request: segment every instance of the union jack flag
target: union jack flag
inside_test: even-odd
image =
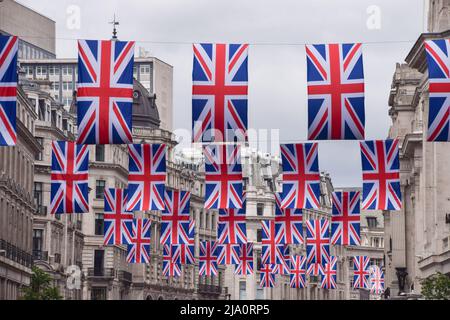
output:
[[[323,268],[322,264],[318,263],[310,263],[312,264],[308,264],[307,273],[307,275],[314,276],[318,276],[323,272]]]
[[[281,208],[286,209],[295,209],[311,208],[316,209],[320,208],[320,179],[318,159],[318,147],[317,143],[306,143],[302,144],[281,144],[282,167],[283,173],[282,178],[283,184]]]
[[[126,227],[125,231],[129,240],[129,243],[127,249],[127,256],[126,261],[129,263],[150,263],[150,254],[151,232],[151,219],[133,219],[133,221],[124,223]]]
[[[88,186],[88,173],[89,151],[87,146],[77,145],[73,142],[59,141],[52,141],[52,159],[51,182],[51,214],[72,213],[84,213],[89,211]]]
[[[290,281],[290,287],[293,288],[305,288],[306,286],[306,266],[305,268],[306,261],[306,257],[298,255],[294,255],[296,256],[291,256]]]
[[[234,264],[235,265],[239,263],[240,252],[241,248],[240,244],[221,244],[217,243],[216,246],[216,252],[217,260],[219,265],[230,265]]]
[[[248,74],[247,60],[248,56],[248,44],[193,44],[194,57],[193,66],[192,110],[193,132],[193,142],[205,142],[240,141],[245,141],[247,137],[247,108]]]
[[[253,264],[254,266],[253,251],[253,243],[247,242],[248,243],[241,244],[239,260],[239,264],[235,266],[235,271],[234,273],[238,275],[250,275],[254,273]]]
[[[164,201],[165,203],[165,208],[161,215],[161,229],[160,244],[188,244],[190,239],[192,239],[194,235],[189,233],[190,219],[190,192],[185,191],[171,190],[166,189]]]
[[[134,42],[112,41],[78,40],[78,79],[77,88],[78,144],[127,144],[132,143],[132,113]]]
[[[104,193],[104,245],[115,245],[128,244],[130,240],[126,238],[125,225],[126,222],[132,222],[133,218],[133,214],[125,210],[127,199],[127,190],[123,189],[107,188]]]
[[[166,169],[166,146],[163,144],[129,144],[129,165],[128,188],[128,197],[127,210],[132,211],[161,210],[165,210],[164,195],[165,191]]]
[[[275,265],[271,264],[263,264],[260,269],[260,287],[270,287],[270,288],[274,287],[275,283],[275,272],[274,274]]]
[[[358,288],[365,288],[365,289],[369,288],[368,280],[369,276],[369,265],[370,261],[369,257],[365,256],[355,256],[353,260],[354,264],[354,265],[353,288],[357,289]]]
[[[329,262],[325,264],[321,271],[322,278],[321,279],[321,283],[320,287],[324,289],[336,289],[337,285],[336,283],[337,273],[337,257],[333,256],[331,256]]]
[[[217,276],[218,274],[217,268],[218,264],[217,265],[216,246],[216,241],[200,241],[199,267],[199,276]]]
[[[17,64],[18,38],[15,36],[8,36],[0,35],[0,146],[11,146],[16,145],[17,134],[16,133],[16,122],[17,78]]]
[[[349,192],[345,191],[343,192],[332,192],[332,206],[331,243],[334,245],[360,245],[360,191],[351,191]]]
[[[314,219],[306,221],[306,226],[307,236],[306,241],[307,261],[308,265],[315,263],[323,265],[329,261],[330,257],[330,250],[329,243],[330,245],[329,228],[329,221],[324,219]]]
[[[450,39],[440,39],[436,40],[429,40],[425,41],[425,46],[428,65],[429,93],[428,130],[427,137],[427,141],[450,141],[450,57]]]
[[[277,241],[276,236],[279,232],[277,232],[277,227],[274,220],[261,220],[262,230],[262,264],[274,264],[272,265],[280,264],[284,258],[284,253],[285,245],[281,244]]]
[[[281,209],[281,199],[279,194],[275,193],[276,206],[275,215],[275,224],[279,226],[278,231],[281,235],[277,235],[277,239],[280,239],[280,243],[285,244],[304,244],[302,221],[302,209]]]
[[[219,209],[218,230],[218,243],[223,244],[241,244],[247,242],[246,227],[246,204],[244,199],[241,209]]]
[[[364,85],[364,79],[362,49],[361,43],[353,43],[349,44],[332,44],[306,45],[307,63],[308,101],[308,140],[334,140],[339,139],[362,140],[365,134]]]
[[[369,270],[370,276],[369,275],[370,287],[370,292],[373,294],[377,295],[381,295],[384,291],[384,273],[381,269],[381,268],[375,265],[371,265]]]
[[[237,145],[209,145],[204,147],[205,163],[205,209],[231,209],[242,208],[243,204],[242,168],[240,160],[240,147]]]
[[[182,265],[191,264],[195,264],[194,245],[194,241],[193,240],[188,244],[177,244],[171,245],[171,250],[172,262],[177,263]]]
[[[275,265],[274,273],[277,274],[284,275],[288,275],[290,274],[291,264],[291,259],[289,247],[290,246],[286,245],[284,246],[283,255],[283,259],[281,259],[280,263]]]
[[[163,275],[167,277],[179,277],[181,274],[181,265],[177,262],[175,262],[172,255],[171,254],[171,245],[167,244],[163,245]]]
[[[362,207],[363,210],[400,210],[402,205],[400,185],[399,162],[399,158],[398,139],[392,140],[384,140],[366,141],[360,142],[362,165],[363,194]]]

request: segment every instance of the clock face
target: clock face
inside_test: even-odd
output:
[[[133,97],[134,99],[138,99],[140,95],[139,91],[134,91],[133,93]]]

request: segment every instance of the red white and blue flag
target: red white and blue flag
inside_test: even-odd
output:
[[[262,230],[262,264],[274,264],[272,265],[280,264],[284,258],[284,253],[285,245],[277,241],[276,236],[278,234],[277,229],[280,226],[276,226],[275,221],[271,220],[261,220]]]
[[[429,95],[428,128],[427,137],[427,141],[450,141],[450,39],[439,39],[435,40],[426,40],[425,45],[428,67]]]
[[[353,288],[358,289],[358,288],[365,289],[369,288],[369,282],[368,284],[369,276],[369,268],[370,258],[367,256],[355,256],[353,260],[354,267],[353,274]]]
[[[247,118],[248,108],[247,103],[248,81],[248,44],[193,44],[194,58],[193,65],[192,112],[193,142],[204,142],[243,141],[247,140]]]
[[[151,232],[151,219],[133,219],[133,221],[124,223],[126,227],[125,231],[129,240],[129,243],[127,247],[127,256],[126,261],[129,263],[150,263],[150,254]]]
[[[209,145],[204,147],[205,163],[205,209],[231,209],[242,208],[244,199],[243,190],[242,166],[240,160],[240,146],[236,145]]]
[[[128,244],[129,240],[125,231],[125,222],[132,222],[133,218],[134,218],[133,213],[125,210],[127,201],[127,189],[107,188],[104,193],[104,245],[115,245]]]
[[[166,146],[163,144],[129,144],[129,164],[128,187],[128,197],[127,210],[132,211],[161,210],[165,209],[164,199],[166,175]]]
[[[302,208],[316,209],[320,209],[320,178],[318,156],[318,143],[306,143],[302,144],[281,144],[282,168],[283,172],[282,176],[283,188],[281,196],[281,208],[286,209],[304,209]]]
[[[217,268],[218,266],[216,252],[216,241],[200,241],[199,264],[199,276],[217,276],[218,274]]]
[[[377,295],[381,295],[384,291],[384,273],[381,269],[381,268],[375,265],[373,265],[369,267],[369,272],[370,292],[373,294]]]
[[[260,287],[266,287],[270,288],[274,287],[275,283],[275,272],[274,274],[275,269],[275,265],[271,264],[263,264],[260,268]]]
[[[179,277],[181,274],[181,266],[179,262],[174,261],[171,251],[171,245],[166,244],[164,245],[163,246],[163,275],[167,277]]]
[[[12,146],[16,145],[17,136],[16,129],[16,112],[17,90],[17,59],[18,45],[19,39],[15,36],[8,36],[0,35],[0,146]]]
[[[164,203],[165,201],[165,208],[162,212],[161,217],[161,227],[160,244],[188,244],[190,239],[192,239],[194,235],[190,233],[190,192],[185,191],[171,190],[166,189]]]
[[[78,145],[73,142],[59,141],[52,141],[51,186],[51,214],[72,213],[84,213],[89,211],[88,184],[88,173],[89,153],[88,146]]]
[[[306,256],[295,255],[291,257],[291,262],[290,267],[291,265],[290,274],[290,287],[293,288],[305,288],[306,286]]]
[[[241,209],[219,209],[218,228],[218,236],[217,234],[218,243],[223,244],[241,244],[247,242],[246,223],[246,204],[244,199]]]
[[[244,244],[239,245],[241,246],[240,250],[239,263],[235,268],[235,272],[234,273],[238,275],[250,275],[254,273],[254,269],[253,248],[253,243],[248,242]]]
[[[355,246],[360,245],[361,240],[360,235],[360,191],[344,191],[342,192],[333,192],[332,195],[331,240],[331,244],[336,245],[341,245],[346,246],[350,245]]]
[[[320,287],[324,289],[336,289],[337,285],[337,257],[333,256],[331,256],[329,262],[325,264],[321,271],[321,283]]]
[[[307,275],[312,276],[316,276],[316,277],[320,275],[323,271],[323,265],[319,263],[312,263],[307,265]]]
[[[133,83],[134,42],[112,41],[78,40],[78,72],[77,95],[78,138],[77,143],[84,144],[132,144],[132,119]]]
[[[363,195],[361,208],[364,210],[401,210],[402,204],[400,185],[399,158],[398,139],[388,140],[382,140],[366,141],[360,142],[362,165]]]
[[[275,193],[276,206],[275,215],[275,224],[280,227],[277,229],[280,234],[276,239],[280,239],[281,244],[304,244],[302,221],[303,218],[302,209],[281,209],[281,198],[279,194]]]
[[[191,264],[195,264],[195,253],[194,240],[193,240],[188,244],[175,244],[170,246],[171,254],[173,263],[177,263],[182,265]]]
[[[308,140],[335,140],[340,139],[361,140],[365,137],[364,78],[362,50],[362,43],[352,43],[350,44],[332,44],[306,45],[308,94]]]
[[[330,257],[330,246],[329,225],[329,221],[325,219],[313,219],[306,221],[306,229],[307,233],[306,242],[307,264],[321,264],[322,266],[329,261]]]
[[[289,275],[290,274],[291,266],[291,261],[290,250],[288,245],[285,245],[283,249],[283,259],[281,259],[279,264],[276,264],[274,271],[275,274],[285,275]]]
[[[239,261],[241,246],[240,244],[222,244],[216,243],[216,251],[215,255],[217,256],[217,263],[220,265],[236,265],[240,262]]]

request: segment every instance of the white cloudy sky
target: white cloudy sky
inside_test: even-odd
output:
[[[145,47],[150,53],[174,66],[174,128],[190,128],[192,51],[190,43],[197,42],[253,43],[249,53],[249,126],[256,129],[279,129],[281,142],[292,142],[306,139],[307,128],[306,99],[306,63],[303,43],[364,42],[364,61],[366,88],[366,139],[381,139],[386,137],[390,122],[387,103],[390,86],[396,62],[402,62],[418,35],[424,31],[424,0],[308,0],[279,0],[275,1],[255,0],[94,0],[20,0],[20,2],[35,9],[56,21],[57,47],[57,57],[76,57],[76,38],[107,39],[111,34],[111,27],[108,23],[115,13],[120,22],[119,35],[120,40],[137,40],[137,46]],[[335,186],[359,186],[361,182],[360,171],[360,159],[358,143],[353,141],[326,142],[320,142],[320,169],[330,172]],[[367,10],[371,5],[380,8],[381,29],[369,29],[366,24],[369,17]],[[67,28],[68,8],[74,5],[80,9],[80,27],[73,29]]]

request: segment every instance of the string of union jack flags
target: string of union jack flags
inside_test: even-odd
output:
[[[150,258],[150,219],[135,219],[134,211],[160,210],[162,215],[160,242],[163,246],[163,274],[175,277],[181,275],[181,265],[199,263],[199,275],[216,276],[218,264],[235,265],[235,274],[248,275],[254,273],[253,243],[247,241],[246,224],[246,203],[239,146],[247,141],[248,117],[248,44],[194,44],[192,79],[192,143],[202,143],[205,162],[205,209],[219,211],[217,241],[200,241],[199,258],[194,255],[194,239],[195,221],[190,218],[190,195],[188,191],[166,189],[166,146],[162,144],[133,144],[132,129],[132,105],[134,41],[116,41],[78,40],[77,120],[78,130],[77,141],[53,141],[52,146],[51,185],[51,214],[89,213],[88,182],[89,144],[127,144],[129,151],[129,173],[127,189],[106,189],[104,196],[104,245],[127,245],[127,262],[132,263],[148,263]],[[363,49],[362,43],[306,45],[308,108],[308,143],[280,144],[283,191],[275,194],[276,214],[274,220],[262,221],[262,247],[260,273],[262,287],[273,287],[276,274],[289,275],[291,287],[302,288],[306,286],[306,275],[321,276],[321,288],[336,289],[336,257],[330,255],[330,245],[356,246],[360,244],[360,210],[401,210],[401,205],[398,140],[365,140],[365,115]],[[320,177],[318,146],[319,140],[356,140],[360,143],[362,174],[362,191],[333,192],[331,226],[327,219],[302,220],[302,209],[320,209]],[[449,39],[425,41],[429,74],[429,101],[427,138],[429,142],[450,141],[450,79]],[[14,146],[17,140],[16,127],[17,65],[18,38],[14,36],[0,36],[0,146]],[[367,288],[378,294],[384,290],[384,275],[380,268],[371,265],[367,256],[354,256],[354,288]],[[290,255],[290,246],[306,245],[306,256]],[[306,236],[302,233],[306,223]]]

